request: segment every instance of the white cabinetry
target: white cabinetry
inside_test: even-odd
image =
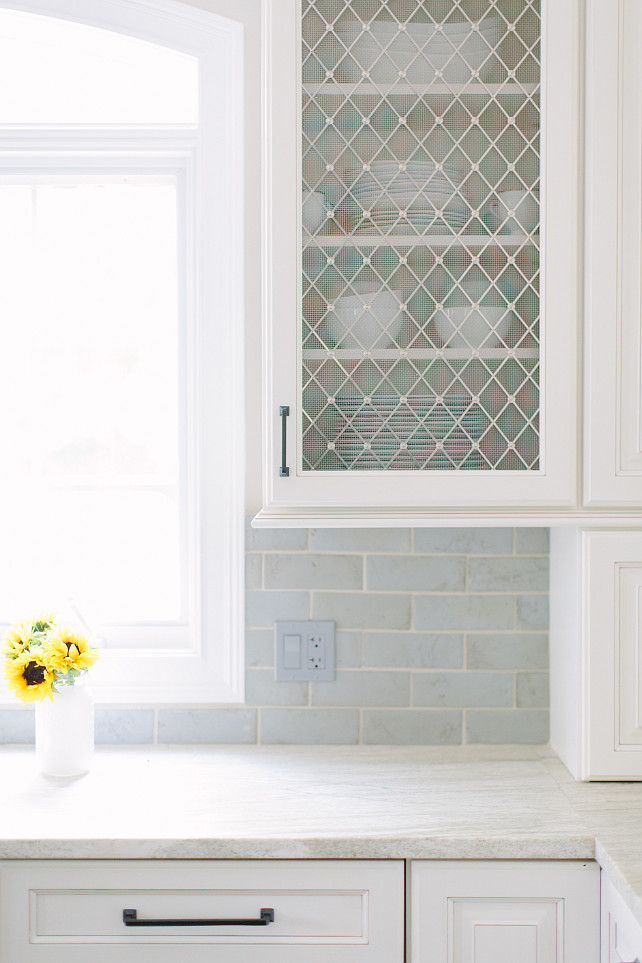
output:
[[[5,963],[112,963],[116,958],[123,963],[199,963],[215,959],[225,963],[402,963],[406,957],[413,963],[582,963],[599,963],[599,868],[597,863],[544,861],[417,861],[409,864],[407,887],[404,883],[404,860],[222,860],[209,861],[153,860],[26,860],[0,862],[0,959]],[[404,957],[404,930],[407,921],[410,956]],[[139,926],[127,926],[133,910]],[[224,925],[211,925],[212,919],[229,921]]]
[[[586,344],[587,348],[585,501],[592,506],[617,505],[621,507],[642,504],[642,301],[640,279],[642,264],[642,65],[642,8],[638,0],[587,0],[586,101],[586,235]]]
[[[642,185],[642,6],[638,0],[588,0],[586,7],[586,77],[585,310],[586,340],[584,495],[586,530],[553,530],[551,542],[551,724],[552,744],[575,777],[587,779],[642,779],[642,627],[639,614],[642,597],[642,532],[631,519],[617,518],[617,513],[642,505]],[[613,510],[613,531],[590,531],[591,510]]]
[[[563,529],[551,532],[551,744],[577,779],[642,779],[642,531],[583,531]]]
[[[402,509],[424,513],[445,508],[571,507],[575,501],[578,196],[579,13],[577,0],[525,0],[427,4],[418,0],[327,4],[318,0],[266,0],[266,161],[267,236],[265,324],[265,459],[263,524],[298,518],[304,525],[325,508],[351,516]]]
[[[602,944],[601,963],[639,963],[642,958],[642,928],[620,895],[606,877],[602,876],[602,904],[601,908],[602,916],[601,936]]]
[[[496,861],[416,861],[411,867],[411,963],[572,963],[597,963],[599,956],[599,868],[596,863]]]
[[[26,861],[0,863],[0,959],[5,963],[103,963],[187,963],[216,960],[225,963],[361,963],[402,963],[404,951],[404,861],[183,861],[177,860],[135,861]],[[190,924],[162,925],[166,920],[230,920],[227,924]],[[137,921],[151,920],[148,925],[125,925],[124,910],[136,910]]]

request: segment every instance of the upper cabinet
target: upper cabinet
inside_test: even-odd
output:
[[[266,6],[266,339],[264,520],[292,517],[308,519],[327,509],[349,518],[365,511],[371,519],[396,510],[429,515],[449,508],[479,510],[569,508],[576,502],[577,382],[576,378],[579,238],[579,21],[577,0],[474,0],[273,0]]]
[[[586,345],[587,349],[585,495],[586,503],[596,507],[617,504],[623,507],[642,503],[642,304],[640,279],[642,267],[642,43],[642,7],[638,0],[587,0],[586,99]]]

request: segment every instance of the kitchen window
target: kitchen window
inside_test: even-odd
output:
[[[3,362],[1,421],[5,465],[0,477],[0,620],[6,624],[46,607],[83,615],[102,646],[102,658],[92,673],[94,691],[103,702],[230,702],[242,699],[242,375],[243,285],[242,212],[243,34],[238,22],[165,0],[130,0],[117,6],[107,0],[56,0],[45,17],[27,0],[0,10],[0,85],[11,94],[0,103],[0,308]]]

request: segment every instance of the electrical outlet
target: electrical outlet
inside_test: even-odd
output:
[[[310,680],[317,681],[333,681],[335,657],[334,648],[334,622],[275,622],[275,680],[280,681]]]

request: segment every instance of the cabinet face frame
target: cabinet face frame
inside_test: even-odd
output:
[[[354,509],[469,507],[568,507],[576,504],[576,469],[577,401],[576,397],[578,228],[579,112],[579,0],[543,1],[542,115],[541,198],[547,235],[542,237],[541,269],[543,273],[542,314],[546,328],[541,354],[542,468],[539,472],[462,471],[304,472],[300,469],[300,413],[298,409],[299,274],[301,225],[299,212],[300,158],[300,0],[264,0],[265,75],[264,128],[264,255],[263,270],[264,320],[264,512],[289,514],[308,508],[343,507],[348,515]],[[287,424],[288,477],[278,477],[281,460],[281,422],[279,408],[289,404]]]
[[[642,38],[642,10],[636,0],[587,0],[586,25],[586,180],[585,203],[586,214],[585,301],[586,334],[585,437],[585,504],[592,507],[642,505],[642,293],[639,285],[642,262],[642,66],[639,55]]]

